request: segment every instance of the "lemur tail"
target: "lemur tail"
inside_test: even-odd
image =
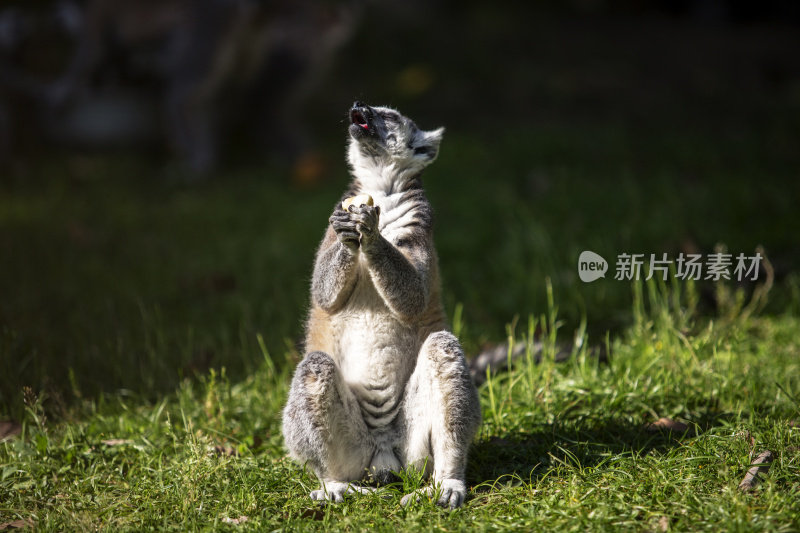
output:
[[[509,343],[507,342],[486,349],[470,360],[469,364],[471,377],[476,386],[479,386],[487,380],[487,372],[492,376],[508,369],[510,363],[526,354],[527,346],[524,341],[514,341],[509,354]],[[530,356],[537,365],[542,359],[543,343],[539,341],[534,341],[531,346]],[[563,345],[556,347],[555,362],[562,362],[568,359],[572,352],[569,346]],[[600,361],[608,360],[603,346],[590,350],[597,355]]]
[[[480,353],[469,362],[471,378],[477,387],[487,380],[487,374],[494,375],[507,370],[509,366],[512,362],[526,354],[527,346],[526,342],[514,342],[509,352],[509,343],[507,342],[486,349]],[[531,355],[536,362],[540,362],[543,349],[543,344],[536,340],[531,346]]]

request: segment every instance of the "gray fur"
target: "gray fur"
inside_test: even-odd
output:
[[[295,371],[283,419],[284,440],[292,457],[314,469],[323,486],[310,494],[313,499],[339,501],[346,495],[371,490],[357,484],[361,481],[386,483],[402,468],[425,469],[432,485],[402,498],[403,505],[419,497],[438,495],[437,504],[452,508],[460,506],[466,497],[465,470],[468,447],[480,425],[480,406],[459,341],[448,330],[441,302],[438,263],[433,243],[431,207],[422,189],[420,172],[436,158],[443,130],[422,131],[409,119],[389,108],[371,107],[357,102],[350,112],[350,146],[347,154],[354,181],[345,197],[366,193],[373,197],[376,205],[334,209],[314,266],[306,341],[307,354]]]

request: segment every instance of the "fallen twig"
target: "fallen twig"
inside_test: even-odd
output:
[[[742,481],[739,485],[739,490],[746,492],[754,488],[758,483],[760,481],[759,474],[767,472],[773,459],[773,454],[771,451],[767,450],[758,455]]]
[[[107,446],[120,446],[124,445],[133,444],[134,441],[129,439],[108,439],[106,440],[102,440],[101,443]]]

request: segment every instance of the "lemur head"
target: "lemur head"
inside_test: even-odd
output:
[[[349,112],[349,132],[351,139],[348,155],[348,159],[354,171],[358,174],[360,170],[371,170],[381,172],[386,169],[405,175],[416,175],[437,157],[444,128],[428,131],[420,130],[412,120],[402,115],[395,110],[387,107],[371,107],[356,100]]]

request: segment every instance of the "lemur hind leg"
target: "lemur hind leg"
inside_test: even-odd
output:
[[[422,496],[438,495],[437,504],[452,508],[459,507],[464,501],[466,494],[465,472],[468,448],[477,431],[481,419],[478,395],[471,379],[463,351],[456,337],[449,332],[442,331],[429,335],[419,353],[416,367],[411,377],[406,391],[405,408],[408,439],[405,450],[405,464],[410,467],[425,468],[427,475],[431,475],[431,485],[407,495],[400,501],[404,505]]]
[[[321,481],[321,489],[310,492],[311,499],[341,501],[346,493],[368,491],[348,482],[363,479],[373,453],[373,445],[355,399],[343,382],[338,366],[328,354],[318,351],[309,353],[298,366],[293,377],[286,407],[283,413],[283,428],[286,445],[293,458],[310,466]]]

